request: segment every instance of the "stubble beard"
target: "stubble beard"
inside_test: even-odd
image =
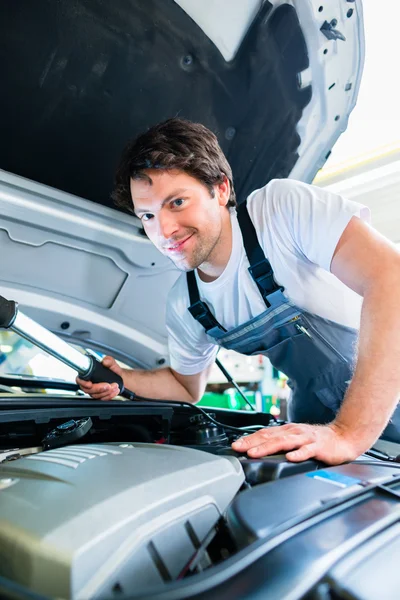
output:
[[[182,256],[181,260],[170,257],[170,259],[179,270],[186,272],[194,270],[198,268],[205,263],[210,262],[212,254],[220,239],[221,235],[221,230],[216,236],[210,237],[206,237],[208,239],[198,240],[198,245],[194,248],[189,256]],[[199,233],[194,232],[195,237]]]

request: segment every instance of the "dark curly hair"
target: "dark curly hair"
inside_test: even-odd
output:
[[[154,126],[134,140],[129,142],[123,151],[115,176],[115,188],[112,194],[112,198],[116,206],[132,212],[133,208],[130,190],[130,179],[150,179],[144,171],[148,169],[177,169],[185,172],[199,181],[206,186],[212,196],[214,195],[214,185],[222,182],[225,175],[229,179],[230,185],[230,197],[227,205],[234,208],[237,204],[233,183],[232,170],[221,148],[215,135],[207,128],[201,124],[178,118],[173,118]]]

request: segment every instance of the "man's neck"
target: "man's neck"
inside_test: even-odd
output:
[[[226,210],[226,214],[224,214],[222,226],[221,234],[215,246],[206,261],[201,264],[197,271],[201,280],[205,282],[211,282],[217,279],[224,271],[229,261],[232,250],[232,224],[229,210]]]

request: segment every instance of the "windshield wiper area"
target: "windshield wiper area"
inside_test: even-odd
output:
[[[15,390],[9,390],[10,388],[14,387],[32,389],[49,389],[67,391],[76,391],[80,390],[79,386],[73,382],[68,382],[63,380],[32,377],[26,375],[22,376],[14,375],[8,376],[0,376],[0,394],[2,390],[2,386],[8,387],[7,391],[15,392]]]

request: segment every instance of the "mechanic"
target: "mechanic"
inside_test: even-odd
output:
[[[203,396],[209,372],[220,346],[245,354],[265,354],[276,368],[287,374],[292,392],[288,410],[290,423],[277,428],[263,429],[234,442],[233,448],[254,458],[284,452],[290,461],[302,461],[313,457],[332,465],[355,459],[375,442],[390,421],[386,433],[394,440],[400,441],[400,416],[396,407],[400,393],[400,252],[368,224],[369,212],[365,207],[318,187],[287,179],[271,180],[266,186],[253,192],[237,211],[232,172],[214,134],[200,124],[176,118],[157,125],[126,146],[117,171],[114,201],[137,214],[150,241],[183,272],[169,292],[166,319],[171,367],[149,371],[121,369],[112,357],[105,357],[103,363],[122,376],[125,386],[142,396],[195,403]],[[77,379],[82,390],[99,400],[110,400],[118,394],[118,385],[96,384]]]

